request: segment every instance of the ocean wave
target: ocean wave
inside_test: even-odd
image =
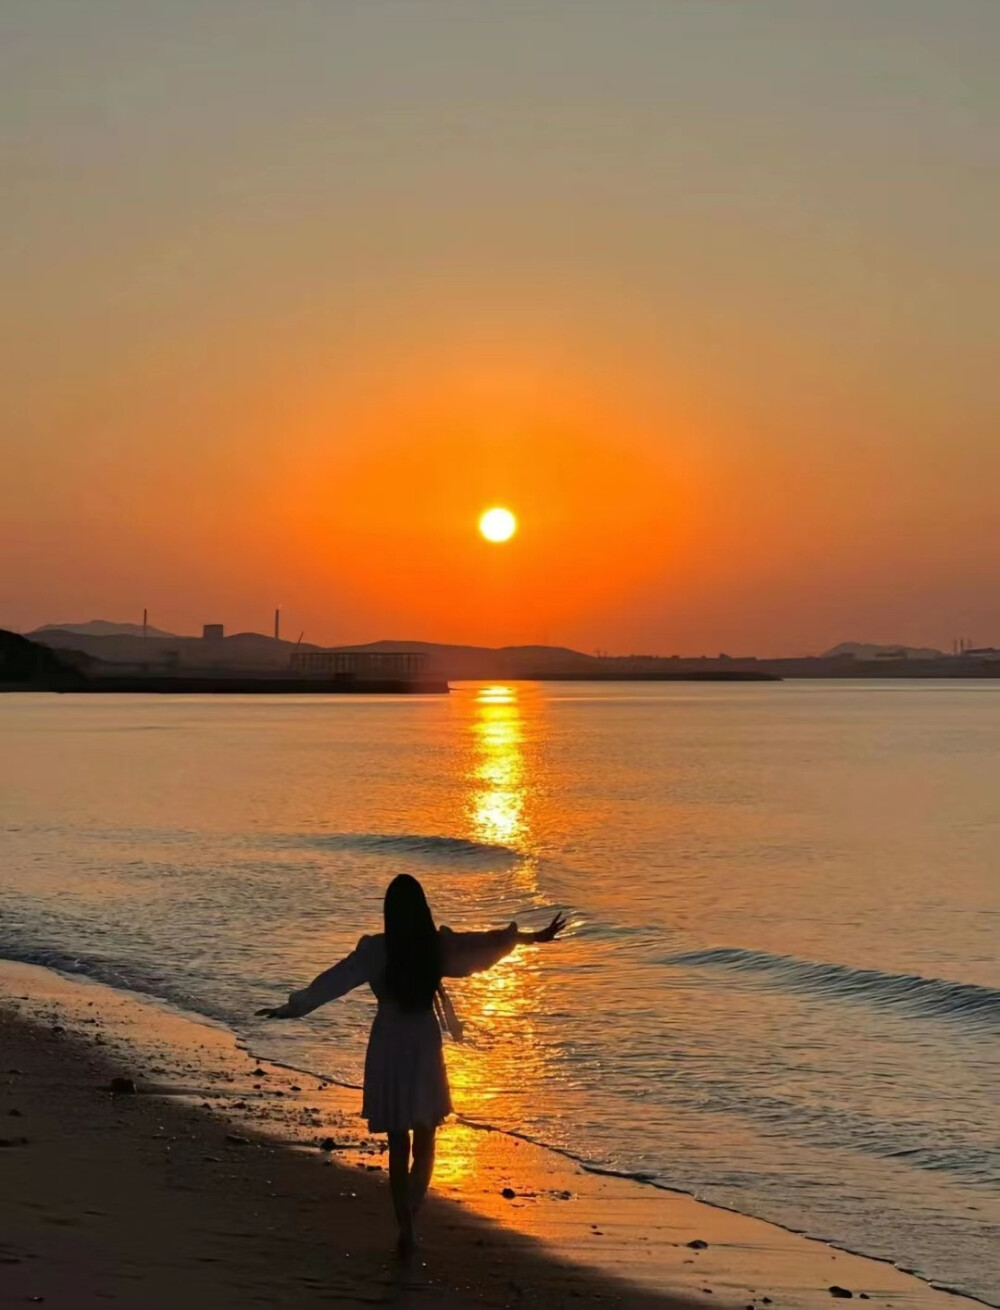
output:
[[[359,851],[380,854],[391,854],[425,860],[444,860],[450,862],[472,863],[482,866],[495,867],[499,864],[507,865],[522,859],[522,853],[511,847],[445,835],[358,833],[331,833],[327,834],[298,834],[267,839],[267,844],[325,850]]]
[[[832,997],[844,997],[879,1005],[899,1007],[924,1016],[949,1018],[992,1026],[1000,1026],[1000,991],[989,987],[909,974],[894,974],[830,963],[817,962],[740,948],[712,948],[669,956],[664,962],[671,965],[728,969],[758,976],[776,985]]]
[[[525,858],[525,853],[507,845],[439,834],[354,832],[311,833],[307,832],[249,833],[220,834],[221,842],[236,849],[298,849],[366,852],[376,854],[395,854],[405,857],[488,864],[492,867],[511,864]],[[72,833],[74,842],[109,843],[133,847],[178,845],[204,847],[212,843],[211,836],[193,830],[140,828],[104,829],[93,828]],[[27,830],[33,835],[40,834],[66,836],[68,830],[58,825],[34,824]],[[21,825],[8,825],[0,831],[20,833]]]
[[[33,965],[96,982],[120,991],[135,993],[173,1005],[190,1014],[230,1026],[234,1017],[221,1007],[207,1004],[202,993],[184,989],[171,975],[99,955],[84,956],[56,948],[39,947],[0,939],[0,958],[23,964]]]

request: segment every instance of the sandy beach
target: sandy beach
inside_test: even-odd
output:
[[[766,1224],[634,1181],[590,1174],[566,1158],[503,1134],[453,1124],[442,1133],[439,1174],[426,1214],[419,1253],[408,1266],[395,1260],[383,1156],[357,1118],[358,1093],[289,1069],[259,1062],[224,1029],[196,1021],[154,1002],[26,965],[0,967],[0,1027],[4,1042],[0,1102],[3,1170],[0,1307],[35,1303],[80,1310],[114,1303],[139,1310],[260,1305],[299,1307],[393,1303],[420,1306],[634,1306],[638,1310],[696,1305],[807,1307],[831,1304],[834,1285],[884,1306],[954,1306],[955,1299],[885,1264],[858,1258]],[[111,1091],[114,1078],[131,1079],[136,1091]]]

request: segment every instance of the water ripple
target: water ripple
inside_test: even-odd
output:
[[[917,974],[895,974],[739,948],[713,948],[669,956],[663,963],[691,967],[722,968],[759,976],[774,985],[796,991],[812,992],[829,997],[843,997],[884,1006],[899,1006],[919,1015],[954,1019],[992,1027],[1000,1025],[1000,991],[980,985],[925,977]]]

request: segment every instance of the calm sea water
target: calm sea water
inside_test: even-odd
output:
[[[161,996],[231,1024],[258,1052],[358,1083],[372,999],[360,992],[298,1024],[262,1026],[247,1014],[332,962],[379,923],[381,894],[390,875],[406,869],[422,878],[440,920],[461,927],[542,922],[555,906],[568,909],[573,927],[565,943],[519,955],[453,989],[472,1040],[448,1051],[456,1102],[469,1119],[520,1131],[587,1161],[657,1181],[899,1263],[943,1283],[1000,1303],[1000,683],[847,683],[459,686],[450,698],[187,698],[6,696],[0,699],[0,954],[54,964]]]

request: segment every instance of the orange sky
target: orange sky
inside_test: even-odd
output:
[[[957,634],[1000,645],[997,324],[1000,98],[991,58],[1000,23],[993,1],[957,0],[947,11],[927,0],[793,10],[776,0],[751,7],[533,4],[457,9],[443,0],[329,9],[183,1],[161,9],[97,0],[83,21],[74,7],[24,6],[0,73],[9,241],[0,250],[9,320],[0,433],[0,626],[150,616],[164,628],[195,632],[205,620],[265,631],[279,602],[288,634],[326,643],[393,637],[475,642],[545,642],[619,651],[800,653],[848,639],[946,644]],[[479,512],[500,502],[518,513],[520,532],[502,548],[476,537]]]

